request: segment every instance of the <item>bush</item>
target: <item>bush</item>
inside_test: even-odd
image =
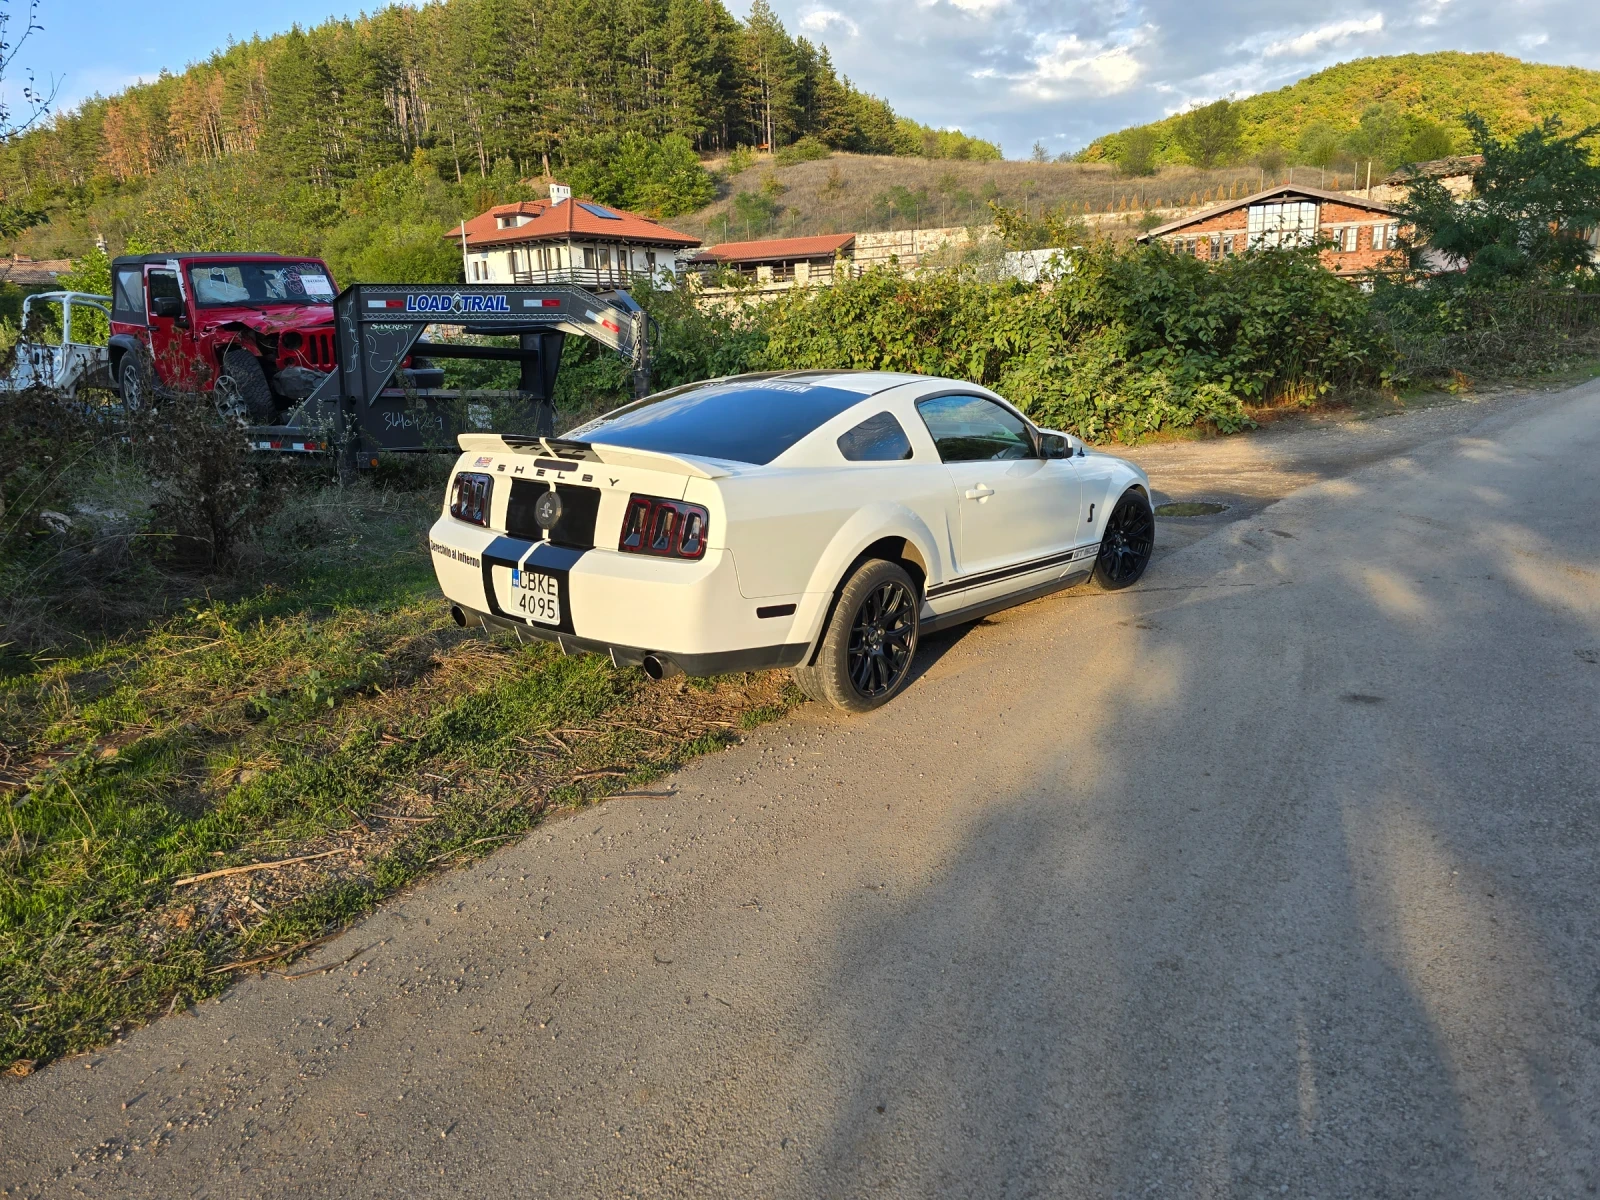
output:
[[[1255,252],[1214,265],[1155,246],[1107,244],[1088,246],[1075,256],[1072,271],[1049,289],[1013,281],[986,284],[958,273],[909,280],[889,271],[873,271],[825,290],[789,293],[769,310],[765,365],[771,368],[846,368],[897,370],[964,378],[994,388],[1042,423],[1095,441],[1205,423],[1226,432],[1251,423],[1244,404],[1319,395],[1338,385],[1376,380],[1388,359],[1360,292],[1319,267],[1314,250]]]
[[[208,395],[182,395],[137,415],[129,432],[135,451],[150,480],[152,527],[164,536],[172,557],[212,568],[225,562],[241,541],[260,529],[282,504],[290,484],[290,465],[273,457],[249,454],[241,427],[219,416]]]
[[[1393,347],[1395,377],[1410,381],[1441,380],[1459,373],[1474,377],[1518,376],[1562,369],[1578,359],[1600,355],[1600,292],[1530,286],[1516,288],[1414,287],[1379,280],[1373,304],[1376,323]]]
[[[828,146],[818,139],[808,135],[787,146],[779,148],[773,155],[774,164],[781,166],[789,166],[808,161],[814,161],[829,158],[832,152]]]

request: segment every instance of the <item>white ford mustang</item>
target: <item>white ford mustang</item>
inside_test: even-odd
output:
[[[715,379],[647,397],[555,438],[465,434],[443,512],[429,534],[435,572],[460,624],[501,626],[641,667],[653,677],[789,667],[806,694],[856,712],[882,705],[905,685],[919,636],[1091,579],[1104,588],[1123,588],[1141,577],[1153,548],[1154,526],[1147,477],[1138,467],[1036,426],[987,389],[953,380],[881,372],[803,371]]]

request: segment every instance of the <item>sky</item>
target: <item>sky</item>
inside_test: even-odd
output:
[[[1334,63],[1362,56],[1439,50],[1498,51],[1535,61],[1600,69],[1600,4],[1593,0],[1343,0],[1287,5],[1278,0],[1055,0],[770,0],[790,31],[827,44],[837,67],[861,87],[886,98],[897,111],[936,127],[954,127],[999,142],[1008,158],[1025,158],[1036,140],[1054,154],[1076,150],[1102,133],[1163,116],[1218,97],[1274,89]],[[22,47],[2,92],[15,110],[19,68],[31,68],[40,82],[59,81],[58,108],[201,59],[232,38],[240,41],[372,7],[329,0],[282,0],[238,7],[204,0],[41,0],[38,20],[45,27]],[[11,43],[22,30],[22,0],[9,0]],[[737,16],[745,14],[744,0],[727,0]]]

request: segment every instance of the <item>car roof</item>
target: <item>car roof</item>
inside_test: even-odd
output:
[[[264,252],[177,252],[168,252],[118,256],[112,260],[113,266],[134,264],[149,265],[162,265],[173,260],[271,261],[320,262],[320,258],[314,255],[291,256]]]

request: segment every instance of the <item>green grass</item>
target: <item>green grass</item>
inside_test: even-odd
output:
[[[305,500],[280,525],[310,522],[325,541],[272,567],[272,579],[223,598],[192,597],[177,613],[133,633],[55,658],[36,656],[29,671],[0,680],[0,709],[13,785],[0,796],[0,1062],[18,1069],[103,1043],[145,1020],[226,988],[235,963],[281,955],[338,928],[419,876],[505,845],[549,813],[644,783],[735,736],[735,730],[781,715],[797,697],[777,676],[738,677],[686,686],[655,685],[596,656],[565,657],[551,647],[465,633],[449,623],[422,544],[433,497],[378,504],[328,493]],[[183,887],[185,876],[328,850],[349,851],[288,869],[254,872]]]

